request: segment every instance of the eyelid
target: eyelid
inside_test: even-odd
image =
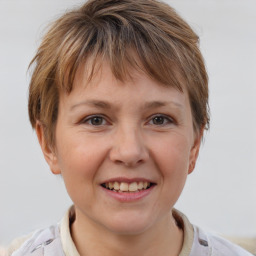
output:
[[[111,123],[108,118],[103,114],[93,114],[82,118],[79,122],[76,123],[81,124],[87,124],[91,126],[102,126],[111,124]],[[172,117],[169,115],[158,113],[157,114],[151,115],[146,123],[148,124],[153,121],[154,118],[157,117],[162,117],[166,120],[168,121],[163,124],[158,124],[160,125],[155,124],[151,124],[149,125],[160,126],[164,126],[170,124],[176,124],[176,120]],[[98,117],[102,118],[104,123],[99,125],[95,125],[89,124],[89,121],[96,117]]]
[[[175,119],[168,115],[164,114],[157,113],[159,114],[155,114],[150,117],[148,122],[148,124],[151,120],[152,122],[155,117],[162,117],[166,120],[168,120],[168,123],[166,124],[167,123],[162,124],[158,125],[154,124],[151,125],[161,126],[162,125],[162,126],[166,125],[171,124],[176,124],[176,123]]]
[[[105,123],[97,126],[101,126],[108,124],[109,123],[110,123],[107,119],[107,117],[105,115],[101,114],[91,114],[93,115],[89,115],[83,118],[79,121],[79,124],[87,124],[92,126],[96,126],[96,125],[89,124],[88,122],[93,119],[93,118],[98,117],[102,118]]]

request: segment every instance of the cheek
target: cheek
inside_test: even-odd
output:
[[[155,163],[158,169],[161,176],[162,181],[164,185],[165,195],[170,196],[168,195],[173,195],[175,199],[175,195],[179,196],[183,188],[188,174],[190,149],[188,141],[182,137],[171,137],[167,139],[162,143],[155,144],[154,151],[154,155]]]
[[[93,172],[96,167],[97,169],[97,163],[100,164],[100,159],[104,153],[105,149],[104,145],[93,138],[86,136],[81,132],[74,134],[66,134],[60,137],[58,145],[58,157],[61,169],[64,172],[68,172],[72,171],[73,174],[80,174]]]
[[[185,183],[186,178],[188,174],[188,157],[182,152],[176,149],[170,149],[165,151],[165,157],[162,157],[160,162],[159,163],[159,169],[161,173],[164,184],[167,185],[167,189],[171,190],[175,190],[181,191]]]
[[[82,190],[89,190],[93,188],[89,185],[95,183],[95,177],[100,166],[104,158],[105,154],[104,148],[96,143],[90,143],[90,139],[85,141],[80,137],[80,139],[75,137],[76,136],[70,137],[64,137],[69,138],[61,141],[58,146],[58,162],[65,184],[70,195],[74,194],[83,186]],[[85,184],[88,184],[86,187]]]
[[[166,173],[166,175],[173,173],[178,175],[182,173],[183,172],[187,172],[189,163],[190,151],[190,144],[186,138],[186,137],[179,135],[181,136],[172,135],[174,136],[169,136],[164,139],[160,140],[156,140],[152,143],[154,144],[153,151],[154,156],[155,160],[156,163],[162,167],[159,169]]]
[[[82,151],[79,147],[75,148],[73,146],[72,150],[68,150],[65,152],[63,152],[61,164],[61,173],[68,193],[72,201],[77,205],[85,204],[85,203],[90,205],[91,201],[88,195],[93,198],[94,192],[94,188],[93,184],[95,184],[95,180],[94,178],[97,171],[97,159],[98,155],[93,155],[91,151],[85,148],[84,147]]]

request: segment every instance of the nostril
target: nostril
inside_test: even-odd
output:
[[[123,164],[127,167],[133,167],[143,163],[144,161],[141,159],[137,161],[123,162]]]
[[[124,163],[120,160],[115,160],[115,163],[118,164],[122,164]]]
[[[133,167],[138,165],[144,163],[144,160],[142,159],[137,160],[136,158],[132,159],[127,159],[123,158],[122,160],[118,159],[112,159],[112,162],[113,160],[115,164],[119,165],[123,165],[127,167]]]

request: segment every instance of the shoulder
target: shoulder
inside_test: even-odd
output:
[[[22,244],[32,236],[32,232],[31,234],[17,238],[10,243],[6,250],[6,255],[10,255],[15,251],[20,248]]]
[[[211,256],[252,256],[252,254],[246,251],[242,248],[236,245],[225,239],[206,232],[199,228],[194,226],[194,241],[192,249],[190,256],[206,255]]]
[[[215,255],[219,255],[224,256],[228,255],[237,256],[251,256],[252,254],[248,252],[239,246],[235,244],[234,244],[227,240],[221,237],[216,236],[212,235],[209,235],[209,238],[212,244],[213,250],[215,251]]]
[[[18,245],[13,252],[13,248],[9,248],[8,251],[8,256],[25,256],[29,255],[33,256],[34,255],[39,256],[43,255],[48,256],[64,256],[59,232],[59,228],[57,224],[48,228],[39,230],[35,232],[27,238],[19,240],[19,242],[15,245]]]

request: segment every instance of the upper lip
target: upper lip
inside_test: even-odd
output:
[[[133,178],[121,177],[114,177],[116,178],[111,178],[106,180],[101,183],[102,184],[112,182],[121,182],[119,183],[123,182],[127,183],[138,182],[142,181],[143,182],[147,182],[157,184],[154,181],[147,178],[137,177]]]

